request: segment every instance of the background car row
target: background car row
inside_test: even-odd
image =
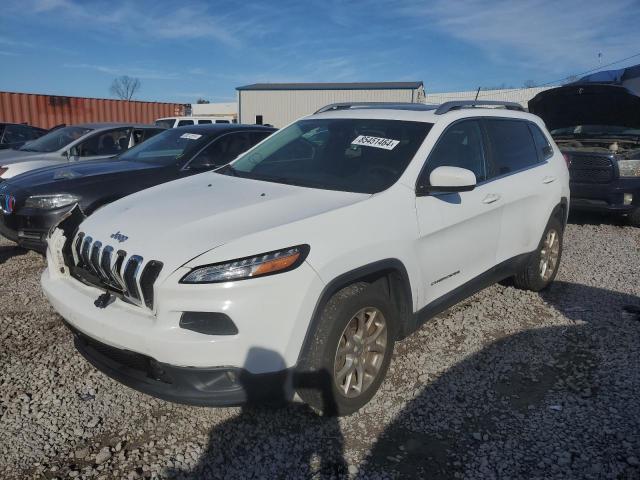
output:
[[[47,146],[67,144],[54,152],[64,159],[67,155],[60,149],[78,154],[79,159],[92,160],[72,163],[56,158],[33,156],[23,162],[15,161],[25,169],[48,161],[52,166],[33,169],[0,183],[0,234],[24,247],[44,252],[46,245],[46,236],[50,229],[60,221],[75,204],[79,205],[84,215],[89,215],[98,208],[125,196],[148,187],[222,166],[272,133],[275,129],[266,127],[229,124],[190,125],[164,131],[157,128],[145,126],[111,127],[98,128],[87,138],[76,140],[70,148],[67,139],[90,128],[86,126],[66,127],[41,138],[45,141],[28,145],[26,150],[11,151],[26,156],[29,150],[47,150]],[[101,159],[101,155],[116,154],[113,158]],[[149,137],[149,140],[129,150],[132,143],[139,144]]]

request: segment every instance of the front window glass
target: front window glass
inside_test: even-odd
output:
[[[211,137],[206,137],[199,133],[185,131],[184,129],[177,130],[172,128],[171,130],[166,130],[130,149],[118,158],[125,160],[144,162],[167,165],[175,164],[186,160],[202,148],[204,144]]]
[[[474,119],[457,123],[447,129],[438,141],[428,159],[426,168],[423,174],[428,181],[430,174],[436,167],[449,166],[463,168],[470,170],[475,174],[478,183],[487,179],[486,173],[482,133],[479,123]]]
[[[432,124],[421,122],[372,119],[311,119],[299,121],[268,138],[253,150],[242,156],[229,167],[221,169],[220,173],[267,181],[317,188],[366,193],[376,193],[386,189],[396,182],[407,166],[424,140]]]
[[[85,127],[71,126],[57,129],[48,133],[37,139],[30,142],[19,149],[23,151],[38,152],[46,153],[54,152],[63,148],[93,130]]]
[[[112,130],[96,134],[92,136],[78,146],[78,152],[81,157],[101,156],[114,156],[124,152],[128,149],[131,129],[122,129]]]

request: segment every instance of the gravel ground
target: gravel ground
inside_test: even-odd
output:
[[[95,370],[74,351],[70,335],[39,290],[39,275],[45,263],[37,254],[23,252],[0,240],[0,477],[6,479],[39,478],[369,478],[599,478],[640,479],[640,317],[623,312],[626,305],[640,306],[640,230],[602,222],[597,218],[568,226],[562,267],[556,283],[542,294],[519,291],[509,286],[495,285],[433,320],[408,339],[397,345],[389,376],[372,402],[359,413],[340,419],[319,417],[303,404],[280,409],[254,408],[209,409],[175,405],[129,390]]]

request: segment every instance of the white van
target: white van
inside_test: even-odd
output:
[[[237,123],[233,116],[178,116],[176,117],[169,117],[157,119],[154,125],[166,128],[172,128],[184,126],[195,125],[218,123],[224,124],[225,123]]]

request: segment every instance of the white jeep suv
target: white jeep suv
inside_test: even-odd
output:
[[[371,399],[385,377],[395,342],[417,330],[426,320],[490,284],[511,277],[516,287],[539,291],[553,281],[558,269],[569,201],[568,171],[563,157],[539,118],[525,112],[515,103],[459,101],[436,106],[409,104],[333,104],[280,130],[223,168],[151,188],[110,204],[79,224],[74,213],[49,235],[48,268],[42,275],[42,289],[74,334],[77,348],[94,366],[131,387],[171,401],[216,406],[299,397],[317,409],[344,415],[359,409]]]

